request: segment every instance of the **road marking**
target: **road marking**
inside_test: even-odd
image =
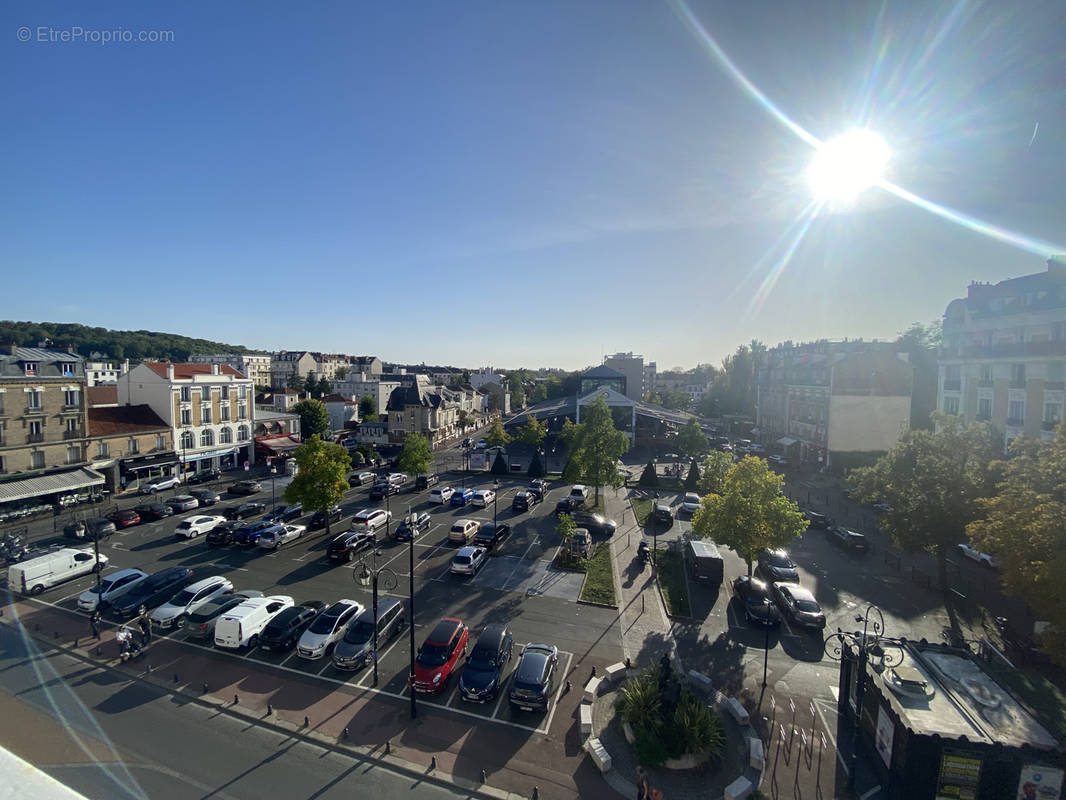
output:
[[[550,730],[551,724],[558,707],[558,701],[565,684],[565,675],[569,674],[569,670],[573,655],[568,652],[566,666],[562,673],[552,706],[544,726],[545,735]]]
[[[508,586],[516,571],[527,559],[526,557],[535,544],[537,544],[539,540],[539,534],[534,533],[532,540],[520,559],[516,563],[514,567],[503,584],[500,590],[508,591]]]

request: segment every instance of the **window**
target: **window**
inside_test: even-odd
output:
[[[181,402],[190,402],[190,387],[186,386],[180,387],[180,398]]]
[[[64,362],[61,366],[61,372],[64,377],[69,377],[74,375],[74,365],[68,362]]]
[[[0,456],[0,474],[5,473],[6,473],[6,469],[5,465],[4,458],[3,456]]]
[[[230,420],[230,407],[227,403],[220,406],[220,421],[225,422]]]
[[[37,375],[38,371],[38,362],[25,362],[24,365],[25,375],[30,376]]]
[[[181,446],[183,450],[191,449],[195,448],[195,441],[191,431],[183,431],[181,438]]]
[[[956,396],[948,396],[944,397],[943,406],[943,411],[949,414],[959,414],[959,398]]]
[[[80,405],[79,398],[79,390],[64,390],[64,405],[68,407],[77,407]]]
[[[187,408],[182,408],[180,415],[180,425],[185,426],[191,425],[191,410]]]
[[[1047,366],[1047,381],[1062,382],[1066,377],[1066,365],[1062,362],[1050,362]],[[0,400],[2,400],[2,396],[0,396]]]
[[[987,420],[991,418],[992,410],[992,398],[978,398],[978,405],[977,418],[983,420]]]
[[[206,428],[201,434],[200,441],[201,447],[208,447],[214,445],[214,439],[213,432]]]
[[[247,400],[247,387],[243,385],[238,388],[238,399],[243,400]]]
[[[247,441],[249,437],[248,426],[242,425],[238,427],[238,441]]]
[[[961,380],[961,365],[949,365],[945,367],[945,378],[948,380]]]
[[[1021,424],[1025,416],[1025,402],[1021,400],[1010,400],[1008,404],[1008,423],[1015,424]]]
[[[128,454],[133,455],[139,453],[139,441],[135,438],[130,438],[128,446]]]
[[[27,397],[27,405],[28,409],[41,409],[41,394],[40,390],[32,390],[26,393]]]
[[[105,458],[109,457],[109,443],[104,441],[98,441],[97,444],[97,458]]]
[[[201,407],[201,424],[211,424],[212,420],[212,410],[210,404],[203,404]]]
[[[42,436],[42,423],[39,421],[30,421],[29,424],[29,434],[32,436]]]
[[[1062,406],[1057,403],[1046,403],[1044,411],[1044,422],[1051,424],[1059,424],[1062,420]]]
[[[238,419],[241,420],[247,419],[247,406],[242,403],[238,403]]]
[[[165,449],[166,443],[165,436],[161,434],[157,434],[155,444],[155,450],[161,450]]]
[[[76,419],[68,419],[65,421],[66,431],[67,434],[77,434],[79,427],[79,421]]]
[[[220,432],[219,440],[221,444],[227,444],[232,442],[232,429],[228,427],[223,427]]]
[[[224,385],[220,387],[221,394],[220,396],[223,401],[229,400],[230,394],[230,389],[229,385]]]
[[[1026,381],[1025,367],[1025,363],[1015,363],[1011,365],[1011,384],[1014,386],[1024,386]]]
[[[992,384],[993,380],[993,365],[981,365],[980,370],[979,379],[982,384]]]
[[[31,453],[31,469],[43,469],[45,466],[45,457],[43,452],[39,451],[35,451]]]

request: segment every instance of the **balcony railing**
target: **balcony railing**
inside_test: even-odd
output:
[[[1058,425],[1062,424],[1061,420],[1054,420],[1050,421],[1042,421],[1042,431],[1053,431]]]
[[[36,434],[27,434],[27,443],[33,444],[34,443],[43,443],[45,438],[43,433],[38,433]]]
[[[83,438],[85,436],[81,430],[66,430],[63,434],[63,438],[67,440]]]
[[[945,379],[943,382],[943,389],[946,391],[959,391],[961,388],[961,379]]]
[[[40,414],[44,414],[44,409],[40,406],[32,407],[34,406],[26,406],[25,414],[29,415]]]
[[[1066,389],[1066,382],[1060,381],[1046,381],[1045,385],[1045,389],[1050,390],[1061,390]]]
[[[957,346],[945,345],[940,348],[939,355],[945,358],[999,358],[1023,356],[1033,356],[1066,355],[1066,340],[1053,340],[1049,341],[1001,343],[988,345],[970,344],[961,344]]]
[[[1022,426],[1024,423],[1024,418],[1016,418],[1008,417],[1006,420],[1006,424],[1009,426],[1018,427]]]

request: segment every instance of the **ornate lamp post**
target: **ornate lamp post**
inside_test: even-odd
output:
[[[869,659],[878,670],[902,664],[906,638],[892,638],[884,636],[884,621],[882,612],[875,604],[869,604],[864,614],[855,614],[855,622],[864,624],[862,631],[847,632],[839,628],[824,638],[824,650],[825,654],[836,661],[850,660],[855,671],[856,699],[852,733],[847,786],[850,792],[855,790],[858,740],[861,723],[866,681],[866,667]]]
[[[373,685],[378,686],[378,596],[379,584],[387,591],[395,588],[397,584],[397,576],[393,571],[385,567],[377,568],[377,561],[380,551],[376,550],[372,554],[374,565],[373,570],[368,566],[364,557],[359,571],[353,571],[353,576],[362,587],[372,586],[372,604],[374,624],[372,659],[373,659]]]

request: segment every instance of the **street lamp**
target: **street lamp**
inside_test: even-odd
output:
[[[275,507],[275,482],[276,468],[272,461],[271,464],[270,470],[271,476],[271,512],[273,512]]]
[[[905,638],[891,638],[884,636],[884,621],[882,612],[875,604],[869,604],[864,614],[855,614],[855,621],[863,623],[863,631],[846,632],[839,629],[824,639],[824,652],[832,659],[842,661],[846,658],[852,662],[852,669],[858,670],[855,674],[856,688],[855,716],[853,723],[849,769],[847,784],[849,791],[854,791],[857,762],[857,752],[866,684],[866,669],[868,658],[872,659],[876,668],[886,668],[900,665],[904,656]]]
[[[415,660],[416,656],[415,645],[415,619],[414,596],[414,543],[415,533],[412,529],[409,544],[409,616],[410,658],[409,684],[410,696],[410,711],[412,719],[416,718],[417,714],[415,690]],[[410,516],[410,506],[408,512]]]
[[[373,686],[378,685],[378,592],[380,583],[387,592],[397,586],[397,578],[394,572],[386,567],[377,568],[377,559],[381,552],[375,549],[372,555],[375,567],[371,570],[368,566],[364,557],[361,570],[357,574],[353,572],[353,576],[363,587],[372,586],[373,632],[373,649],[372,653],[373,665]]]
[[[494,479],[494,510],[493,523],[494,535],[496,535],[497,519],[497,502],[500,483],[499,479]]]

